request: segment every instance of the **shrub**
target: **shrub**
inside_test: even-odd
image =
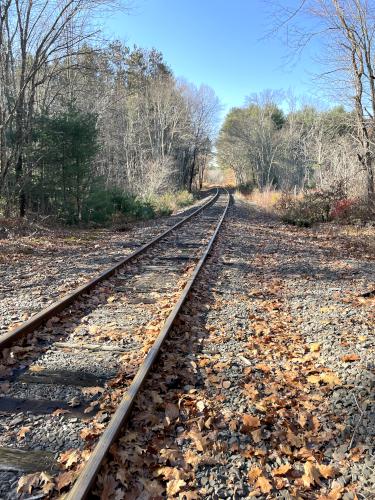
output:
[[[149,219],[155,216],[155,211],[149,202],[123,192],[117,189],[107,189],[101,188],[91,192],[85,204],[85,208],[83,214],[83,221],[99,224],[105,224],[109,222],[124,222],[137,219]]]
[[[330,213],[331,218],[334,219],[346,219],[350,217],[353,208],[356,204],[356,201],[352,199],[344,199],[346,198],[338,200],[334,203]]]
[[[243,183],[238,185],[237,187],[237,191],[242,194],[245,195],[251,194],[254,189],[255,185],[251,182],[246,182],[248,183]]]
[[[311,191],[304,195],[303,199],[297,199],[289,195],[284,194],[280,200],[276,203],[275,207],[276,211],[280,214],[283,221],[298,226],[309,227],[313,224],[319,222],[326,222],[332,219],[332,213],[349,204],[342,201],[345,199],[341,186],[337,186],[335,189],[320,191]]]
[[[155,211],[158,215],[169,215],[178,209],[190,205],[195,201],[193,195],[186,190],[175,192],[169,192],[159,196],[152,197],[149,201],[151,205]]]

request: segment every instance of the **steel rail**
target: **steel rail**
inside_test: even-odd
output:
[[[101,465],[111,446],[120,433],[121,429],[128,419],[130,414],[133,403],[148,375],[174,322],[180,311],[209,253],[228,210],[230,203],[231,197],[227,190],[228,200],[226,206],[213,234],[208,243],[204,253],[198,262],[192,274],[188,280],[177,302],[170,313],[153,345],[148,352],[133,380],[126,392],[119,406],[112,417],[108,426],[100,438],[86,464],[72,488],[65,498],[65,500],[84,500],[89,494]]]
[[[60,312],[82,295],[90,291],[94,286],[115,274],[119,269],[154,245],[174,230],[185,223],[217,200],[220,191],[217,189],[216,193],[210,197],[210,199],[201,206],[186,217],[145,244],[138,249],[95,277],[84,284],[76,288],[36,314],[11,331],[4,334],[0,335],[0,349],[8,346],[23,336],[33,331],[55,315]]]

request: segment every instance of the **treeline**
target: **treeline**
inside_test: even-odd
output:
[[[192,190],[194,184],[201,184],[205,169],[209,161],[219,105],[215,95],[209,87],[198,88],[176,79],[159,51],[130,48],[119,42],[114,42],[102,47],[95,41],[96,31],[88,24],[96,8],[101,12],[106,3],[74,0],[36,2],[19,0],[0,0],[0,210],[7,215],[18,213],[21,217],[28,213],[50,215],[69,222],[96,220],[102,222],[109,219],[115,211],[130,210],[136,198],[147,206],[149,199],[160,194],[181,189]]]
[[[368,176],[358,155],[358,142],[356,138],[356,123],[354,114],[341,107],[337,107],[324,111],[311,106],[303,106],[285,113],[269,93],[254,97],[245,107],[232,109],[228,114],[221,129],[217,145],[219,163],[224,167],[229,167],[234,170],[238,184],[243,186],[263,188],[268,185],[281,190],[319,189],[326,190],[339,186],[347,196],[358,197],[365,197],[375,189],[368,184]]]

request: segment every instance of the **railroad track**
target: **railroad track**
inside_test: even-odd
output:
[[[209,201],[173,227],[89,282],[50,306],[11,332],[0,336],[4,364],[0,366],[0,387],[2,394],[0,401],[0,498],[16,498],[15,491],[20,476],[28,475],[29,481],[24,488],[23,498],[44,498],[39,492],[41,471],[48,471],[52,478],[60,478],[60,483],[51,478],[51,484],[61,484],[60,493],[71,485],[62,486],[59,462],[64,464],[64,456],[82,456],[82,450],[93,450],[66,498],[73,500],[87,497],[103,460],[130,414],[132,405],[144,382],[210,250],[226,214],[230,201],[229,193],[217,193]]]

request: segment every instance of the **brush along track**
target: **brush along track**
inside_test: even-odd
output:
[[[45,494],[53,485],[62,490],[64,481],[71,482],[72,478],[58,470],[67,456],[88,456],[98,437],[104,433],[81,476],[69,498],[83,498],[88,491],[107,449],[129,413],[132,400],[145,378],[172,323],[213,242],[228,205],[227,196],[221,196],[180,230],[169,234],[140,257],[133,257],[132,262],[126,264],[111,278],[96,285],[94,293],[84,295],[58,316],[51,317],[45,326],[29,334],[26,347],[18,346],[3,350],[4,363],[0,368],[2,396],[0,400],[0,498],[16,498],[15,489],[21,474],[29,473],[21,490],[24,499],[34,494],[43,481]],[[40,476],[40,470],[46,470],[57,479],[57,483]],[[139,369],[139,371],[122,403],[122,396]]]

